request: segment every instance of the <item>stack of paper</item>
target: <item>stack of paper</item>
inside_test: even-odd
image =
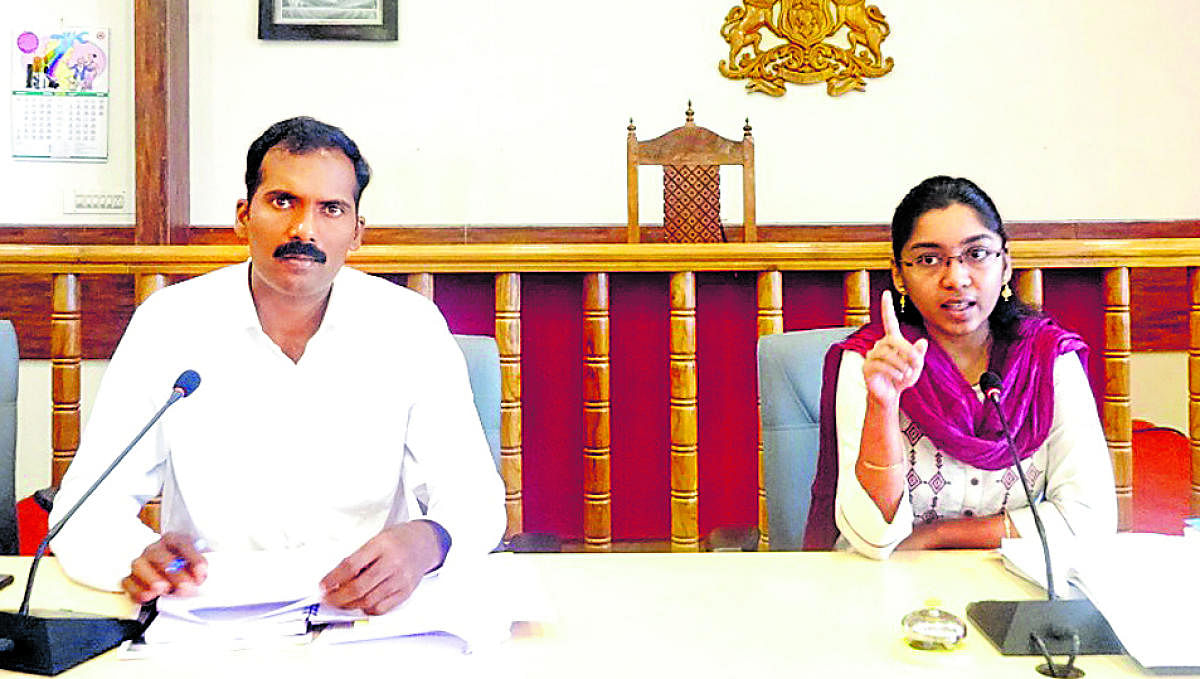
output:
[[[1108,539],[1080,543],[1078,554],[1071,570],[1071,578],[1103,614],[1129,654],[1145,667],[1160,668],[1200,668],[1200,651],[1194,617],[1200,609],[1200,542],[1179,536],[1144,533],[1117,534]]]
[[[514,620],[545,621],[550,611],[528,566],[501,554],[445,567],[425,578],[409,599],[385,615],[367,616],[360,611],[339,609],[320,603],[319,581],[344,557],[343,549],[206,553],[209,574],[194,596],[160,596],[157,617],[145,634],[145,644],[127,649],[127,657],[150,655],[162,650],[196,648],[241,648],[284,643],[308,643],[316,635],[320,643],[337,643],[434,633],[447,633],[463,640],[467,652],[495,645],[507,639]]]
[[[341,558],[340,550],[289,550],[272,552],[213,552],[205,555],[208,562],[208,576],[195,595],[159,597],[157,618],[146,632],[146,644],[218,643],[227,647],[240,647],[272,642],[291,637],[294,642],[308,641],[312,616],[318,611],[320,599],[318,582]],[[353,613],[354,618],[366,617],[359,613]]]

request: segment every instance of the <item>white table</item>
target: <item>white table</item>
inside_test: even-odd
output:
[[[71,670],[64,676],[98,677],[136,676],[229,678],[257,674],[274,677],[338,677],[351,673],[386,671],[397,676],[598,677],[803,677],[807,676],[884,677],[1037,677],[1034,657],[1003,657],[971,625],[963,647],[951,652],[917,652],[902,642],[901,617],[932,599],[965,619],[965,605],[973,600],[1039,598],[1039,590],[1004,571],[997,556],[977,551],[897,553],[886,563],[841,553],[601,554],[513,555],[534,568],[559,618],[549,624],[524,627],[516,638],[494,651],[466,655],[393,640],[334,646],[316,645],[121,662],[112,652]],[[41,566],[33,607],[63,607],[109,614],[128,614],[133,607],[121,596],[87,590],[66,580],[53,559]],[[1129,657],[1090,656],[1077,661],[1090,677],[1150,676]],[[0,570],[17,574],[17,582],[0,593],[0,608],[14,609],[20,600],[28,558],[1,557]]]

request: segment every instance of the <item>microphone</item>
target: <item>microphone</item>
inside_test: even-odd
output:
[[[979,383],[985,397],[994,407],[1030,508],[1043,552],[1047,583],[1047,601],[980,601],[967,604],[968,617],[1003,655],[1042,655],[1048,662],[1038,670],[1046,670],[1050,676],[1070,676],[1076,655],[1120,654],[1124,649],[1106,620],[1087,598],[1062,600],[1056,595],[1048,541],[1041,518],[1000,404],[1002,380],[996,372],[988,371],[981,376]],[[1050,655],[1069,655],[1066,666],[1054,663]]]
[[[49,544],[59,533],[67,522],[161,417],[171,405],[194,392],[200,383],[200,376],[193,370],[186,370],[178,376],[167,401],[62,518],[50,529],[38,548],[31,564],[22,603],[18,612],[0,611],[0,668],[49,675],[57,674],[110,649],[124,641],[141,635],[149,621],[105,617],[65,611],[39,611],[40,615],[30,615],[29,604],[37,568]]]

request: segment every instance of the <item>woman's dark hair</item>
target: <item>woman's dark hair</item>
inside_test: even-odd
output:
[[[961,204],[973,209],[985,227],[1000,237],[1003,248],[1007,251],[1008,236],[999,213],[991,198],[971,180],[940,175],[926,179],[910,190],[897,207],[892,220],[891,233],[893,255],[898,266],[901,259],[901,252],[910,239],[920,217],[932,210],[944,209],[954,204]],[[1036,311],[1021,302],[1014,296],[1006,301],[1001,296],[989,317],[991,333],[999,340],[1012,341],[1018,338],[1022,318],[1038,315]],[[899,294],[892,294],[898,319],[902,322],[918,326],[923,326],[923,318],[913,304],[908,304],[904,310],[899,309]]]
[[[250,201],[262,180],[261,171],[262,161],[269,150],[277,146],[293,154],[302,154],[320,149],[341,150],[353,164],[357,185],[354,198],[356,209],[362,193],[370,179],[370,169],[355,143],[341,129],[306,116],[302,116],[281,121],[272,125],[252,143],[247,153],[245,176],[246,200]]]

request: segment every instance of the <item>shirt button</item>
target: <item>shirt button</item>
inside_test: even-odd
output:
[[[972,517],[975,513],[971,510],[967,509],[968,510],[964,510],[963,514],[968,517]]]
[[[972,478],[970,481],[971,485],[975,486],[979,484],[979,482],[980,482],[978,478]]]

